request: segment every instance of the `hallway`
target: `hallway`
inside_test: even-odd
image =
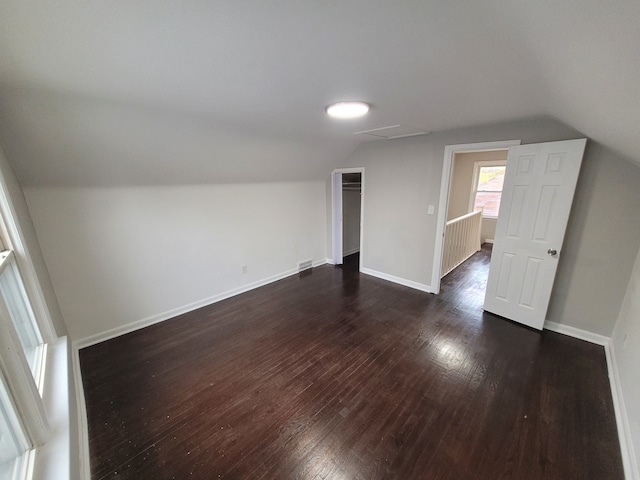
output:
[[[492,244],[484,243],[478,252],[444,277],[441,282],[441,291],[439,295],[440,298],[447,301],[469,310],[470,312],[482,310],[489,271],[492,248]]]

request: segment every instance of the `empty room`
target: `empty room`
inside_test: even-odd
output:
[[[402,2],[188,1],[32,2],[0,0],[0,480],[213,479],[515,479],[640,479],[640,61],[640,3],[620,0],[605,2]]]

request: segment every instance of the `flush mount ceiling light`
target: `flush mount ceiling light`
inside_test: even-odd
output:
[[[330,116],[336,118],[348,119],[349,118],[356,118],[365,115],[370,109],[370,105],[364,102],[358,101],[346,101],[332,104],[326,107],[326,113]]]

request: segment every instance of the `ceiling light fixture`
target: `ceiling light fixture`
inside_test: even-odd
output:
[[[359,101],[346,101],[332,104],[325,108],[327,114],[332,117],[345,119],[352,118],[356,118],[364,115],[368,113],[370,109],[370,105],[367,103]]]

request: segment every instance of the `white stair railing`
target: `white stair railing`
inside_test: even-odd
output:
[[[481,248],[481,239],[482,209],[450,220],[446,224],[444,242],[444,249],[441,273],[441,278],[449,273]]]

